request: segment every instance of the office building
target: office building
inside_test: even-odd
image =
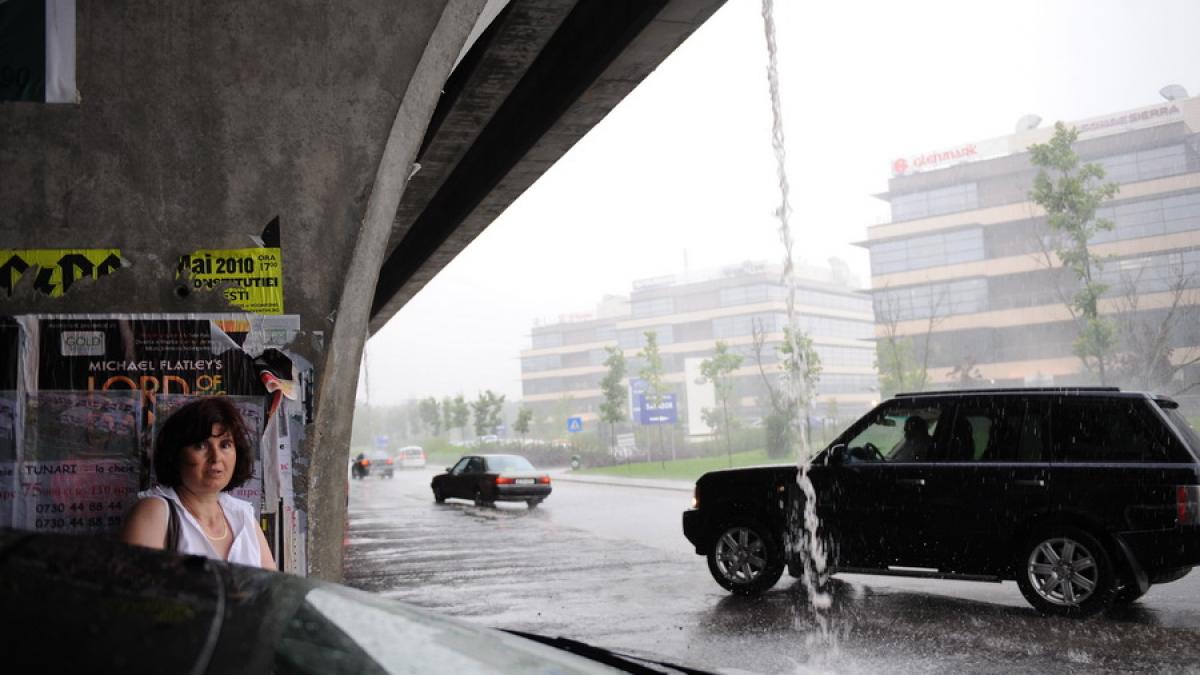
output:
[[[1056,261],[1043,210],[1029,198],[1037,171],[1026,148],[1050,140],[1054,128],[1029,115],[1010,136],[940,149],[895,160],[887,192],[879,196],[890,203],[892,221],[867,228],[870,257],[877,339],[908,339],[918,360],[927,357],[931,389],[970,380],[994,385],[1057,385],[1098,384],[1098,369],[1088,370],[1072,350],[1080,331],[1065,302],[1079,285]],[[1100,207],[1095,216],[1113,222],[1114,229],[1097,233],[1091,243],[1091,252],[1104,257],[1101,280],[1109,286],[1099,310],[1119,327],[1118,360],[1108,366],[1107,384],[1177,391],[1199,378],[1195,368],[1176,370],[1170,384],[1154,385],[1147,365],[1137,366],[1142,344],[1163,333],[1175,367],[1200,356],[1200,99],[1179,97],[1154,105],[1069,123],[1081,132],[1074,147],[1082,162],[1100,163],[1108,181],[1119,183],[1119,193]]]
[[[605,374],[606,346],[619,345],[627,359],[627,375],[636,378],[643,361],[636,356],[645,344],[645,332],[656,332],[666,381],[676,395],[680,424],[687,423],[692,434],[701,434],[699,409],[712,406],[711,388],[694,381],[699,362],[711,357],[718,339],[744,358],[735,375],[734,413],[746,424],[755,424],[767,414],[769,403],[763,376],[754,353],[754,328],[759,325],[763,333],[762,366],[773,382],[779,373],[778,350],[787,321],[787,290],[779,266],[750,262],[702,273],[644,279],[634,283],[628,298],[606,298],[595,314],[564,317],[532,327],[531,348],[521,353],[524,403],[535,411],[535,419],[544,420],[568,414],[582,416],[589,427],[597,421],[602,398],[599,383]],[[799,328],[811,337],[824,367],[811,411],[814,416],[848,418],[867,410],[879,397],[874,367],[871,302],[842,261],[833,260],[828,268],[800,268],[796,274],[796,312]]]

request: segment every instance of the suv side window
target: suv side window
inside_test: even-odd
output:
[[[958,405],[952,430],[948,437],[946,461],[975,461],[1036,462],[1043,460],[1045,443],[1045,416],[1043,402],[1014,396],[965,397]]]
[[[466,472],[468,466],[471,458],[463,458],[459,460],[451,471],[452,475],[460,475]]]
[[[876,461],[883,459],[894,462],[930,462],[941,455],[939,425],[945,415],[946,404],[940,401],[914,400],[896,400],[879,409],[870,418],[868,423],[847,441],[847,461]]]
[[[1052,414],[1054,456],[1060,461],[1072,462],[1170,462],[1168,448],[1163,438],[1162,425],[1149,415],[1144,400],[1129,398],[1108,399],[1063,397],[1056,399]]]

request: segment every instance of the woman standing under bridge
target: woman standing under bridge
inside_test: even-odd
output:
[[[145,493],[129,514],[121,534],[121,541],[151,548],[164,549],[274,570],[276,566],[263,531],[258,525],[251,505],[227,493],[245,482],[252,475],[253,458],[244,421],[231,401],[223,397],[205,397],[186,404],[167,419],[156,439],[153,463],[158,485]]]

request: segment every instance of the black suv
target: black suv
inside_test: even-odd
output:
[[[988,581],[1016,580],[1025,598],[1040,612],[1076,616],[1088,615],[1114,602],[1133,602],[1152,585],[1178,580],[1200,562],[1200,440],[1171,399],[1112,388],[983,390],[902,394],[873,409],[816,456],[808,473],[816,493],[816,509],[832,572],[896,575]],[[683,513],[683,532],[707,562],[717,583],[736,594],[759,594],[774,585],[786,567],[794,577],[803,573],[796,543],[804,497],[797,484],[796,465],[714,471],[696,482],[694,508]]]

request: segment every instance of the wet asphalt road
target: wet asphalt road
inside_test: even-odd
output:
[[[511,503],[483,509],[461,500],[435,505],[428,486],[434,470],[397,472],[395,480],[373,478],[352,483],[345,577],[349,585],[484,625],[568,637],[611,648],[647,652],[707,669],[769,673],[1151,672],[1200,674],[1200,571],[1173,584],[1156,587],[1133,606],[1085,621],[1040,617],[1026,605],[1015,585],[935,581],[845,575],[834,578],[834,604],[824,617],[813,615],[801,584],[786,576],[761,599],[733,598],[718,587],[682,535],[678,522],[691,497],[687,492],[556,481],[553,494],[538,510]]]

